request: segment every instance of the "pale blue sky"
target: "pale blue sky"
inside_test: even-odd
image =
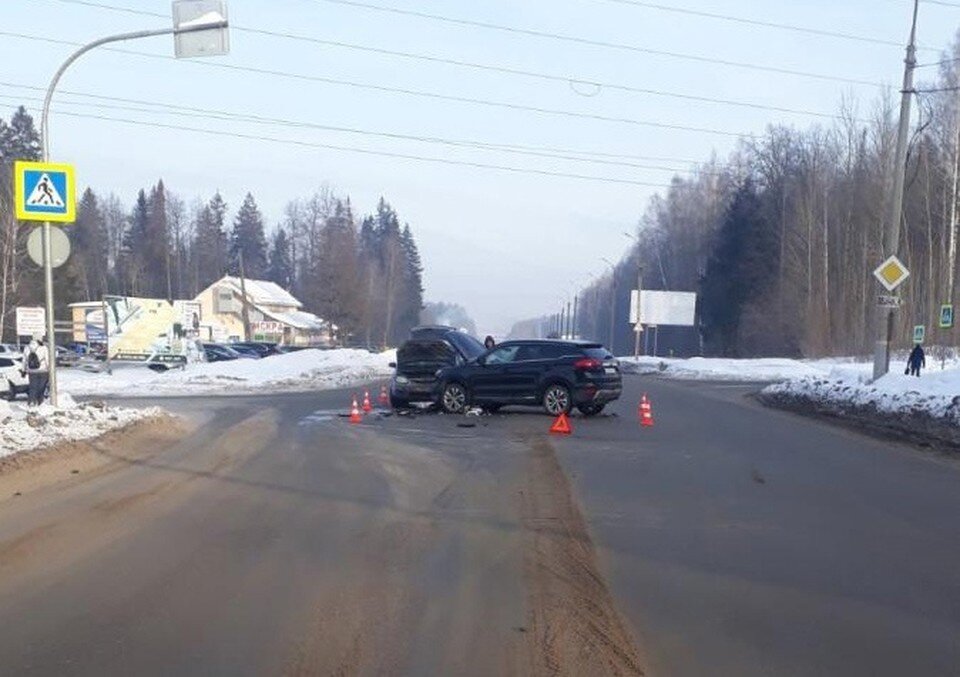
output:
[[[130,204],[137,190],[161,178],[189,202],[219,189],[233,208],[252,190],[272,228],[281,219],[284,203],[325,183],[352,197],[358,213],[371,210],[382,193],[414,228],[424,259],[427,298],[463,303],[483,333],[505,331],[514,320],[554,310],[565,292],[603,270],[600,257],[618,258],[629,244],[622,232],[632,229],[655,188],[471,168],[68,117],[70,111],[397,153],[661,184],[669,182],[670,172],[508,154],[327,131],[77,106],[72,95],[57,96],[51,126],[53,159],[77,164],[80,185],[115,191]],[[230,19],[235,25],[573,78],[834,114],[843,95],[855,95],[866,108],[886,84],[899,83],[911,4],[909,0],[780,1],[716,0],[661,0],[660,4],[871,37],[898,43],[888,46],[680,15],[609,0],[488,0],[482,3],[447,0],[365,0],[374,4],[649,48],[875,82],[873,86],[770,73],[459,26],[315,0],[229,0]],[[733,148],[735,137],[504,109],[219,68],[209,64],[227,64],[608,117],[650,121],[740,133],[760,133],[769,123],[815,124],[817,117],[622,92],[380,55],[233,30],[231,55],[197,62],[157,59],[100,50],[83,57],[65,76],[60,89],[389,133],[699,161]],[[2,0],[0,30],[82,43],[113,32],[165,26],[169,21],[52,0]],[[38,98],[42,94],[8,85],[44,86],[71,47],[0,35],[0,102],[6,118],[18,97]],[[941,50],[960,25],[960,8],[924,3],[918,33],[923,47]],[[171,11],[167,0],[91,0],[166,15]],[[172,38],[162,37],[127,44],[124,49],[172,56]],[[920,61],[937,60],[936,51],[926,51]],[[40,103],[24,101],[35,112]]]

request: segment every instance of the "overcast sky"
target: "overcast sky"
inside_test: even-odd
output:
[[[556,310],[562,297],[603,271],[602,257],[619,258],[630,244],[622,232],[632,230],[651,195],[671,178],[671,171],[574,161],[308,128],[171,115],[152,106],[113,102],[137,111],[104,108],[104,100],[79,99],[65,92],[79,92],[391,134],[657,158],[624,162],[680,169],[732,148],[738,134],[760,133],[771,122],[805,127],[825,120],[816,116],[692,101],[407,58],[242,31],[249,28],[580,80],[832,114],[843,96],[856,96],[865,107],[888,85],[900,82],[911,0],[658,0],[661,5],[846,33],[895,44],[820,36],[641,7],[628,0],[356,0],[361,3],[721,60],[839,77],[874,85],[797,76],[576,43],[367,9],[329,0],[230,0],[231,55],[195,61],[152,58],[102,49],[83,57],[63,79],[51,119],[52,159],[76,163],[80,185],[115,192],[130,205],[138,189],[161,178],[189,202],[219,190],[234,209],[247,191],[253,192],[272,230],[281,220],[284,203],[328,183],[365,214],[383,194],[414,229],[424,261],[427,299],[461,303],[475,319],[481,334],[503,332],[516,320]],[[0,31],[82,43],[111,33],[166,26],[168,19],[110,11],[99,4],[170,15],[168,0],[2,0]],[[22,86],[44,88],[71,46],[0,34],[0,101],[6,118],[18,100],[37,112],[42,93]],[[71,112],[398,154],[649,184],[617,183],[435,163],[371,154],[67,116]],[[960,25],[960,8],[925,2],[920,20],[921,61],[934,61]],[[594,116],[574,117],[322,82],[318,78]],[[171,37],[131,42],[120,49],[167,56],[174,51]],[[623,119],[714,130],[689,131],[638,125]]]

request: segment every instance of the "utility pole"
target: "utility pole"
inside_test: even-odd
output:
[[[577,329],[578,307],[578,298],[579,294],[577,292],[574,296],[573,306],[572,325],[572,330],[571,339],[577,339]]]
[[[565,318],[563,304],[561,303],[560,319],[558,333],[558,337],[562,339],[563,337],[565,322]]]
[[[239,266],[241,294],[241,312],[244,331],[244,341],[247,342],[251,339],[249,312],[246,292],[244,262],[242,249],[239,250]]]
[[[913,16],[909,42],[906,53],[897,144],[895,154],[894,177],[892,191],[888,197],[883,242],[883,259],[897,254],[900,240],[905,169],[913,90],[913,79],[916,66],[916,33],[919,5],[919,0],[914,0]],[[890,348],[894,326],[895,309],[878,308],[877,338],[874,357],[873,376],[875,380],[889,372]]]
[[[638,277],[637,288],[638,292],[636,312],[637,316],[637,325],[635,328],[635,362],[639,362],[641,336],[642,332],[641,311],[641,306],[643,275],[643,267],[640,262],[638,249]]]
[[[572,326],[571,318],[571,302],[568,300],[566,304],[566,329],[565,338],[569,339],[571,335],[571,324]]]

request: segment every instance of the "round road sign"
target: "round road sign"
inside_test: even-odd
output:
[[[50,229],[51,235],[52,267],[56,268],[62,266],[70,256],[71,250],[69,238],[61,228],[52,225]],[[39,266],[43,266],[43,227],[36,227],[29,235],[27,241],[28,256]]]

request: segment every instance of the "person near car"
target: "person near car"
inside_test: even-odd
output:
[[[487,350],[491,350],[495,347],[496,343],[492,336],[488,335],[484,340],[484,346]]]
[[[49,355],[47,347],[39,336],[34,336],[25,349],[23,355],[23,364],[29,381],[28,398],[28,405],[39,405],[44,401],[49,377]]]
[[[920,344],[916,344],[908,357],[907,372],[910,375],[918,377],[920,376],[921,368],[925,367],[925,355],[922,347]]]

